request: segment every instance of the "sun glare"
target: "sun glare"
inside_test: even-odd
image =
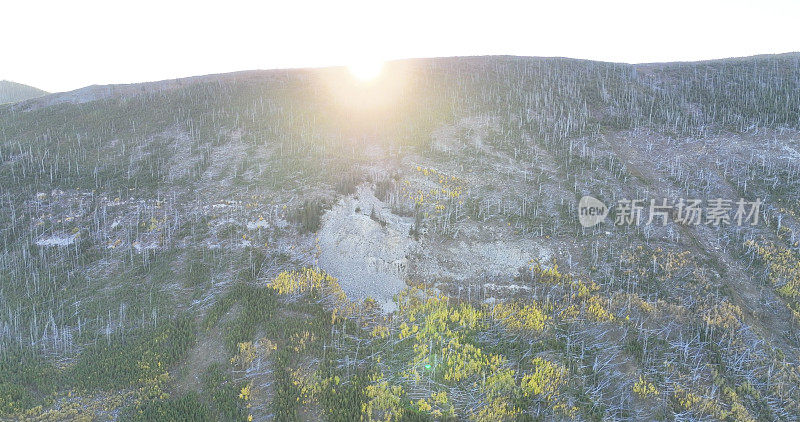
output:
[[[349,70],[353,76],[362,81],[369,81],[374,79],[379,76],[383,68],[383,62],[377,61],[363,60],[348,66]]]

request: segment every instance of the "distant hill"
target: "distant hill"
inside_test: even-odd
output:
[[[34,87],[10,81],[2,80],[0,83],[0,104],[12,103],[43,96],[49,93]]]

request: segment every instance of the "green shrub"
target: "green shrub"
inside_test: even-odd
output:
[[[177,422],[210,422],[215,420],[212,416],[211,412],[207,405],[201,402],[194,393],[190,393],[179,398],[174,399],[150,401],[144,404],[122,419],[137,422],[141,421],[156,422],[164,421]]]
[[[109,343],[102,341],[81,353],[76,364],[71,371],[71,375],[77,387],[84,389],[120,389],[137,385],[167,371],[169,366],[179,361],[195,342],[194,324],[186,316],[159,324],[156,328],[138,330],[123,337],[118,336]]]

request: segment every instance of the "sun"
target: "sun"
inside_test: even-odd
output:
[[[379,76],[383,68],[384,64],[382,61],[374,60],[362,60],[349,65],[348,68],[353,76],[362,81],[371,81]]]

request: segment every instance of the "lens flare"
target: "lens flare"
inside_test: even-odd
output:
[[[371,81],[379,76],[383,68],[384,63],[382,61],[372,60],[364,60],[352,64],[347,67],[353,76],[362,81]]]

